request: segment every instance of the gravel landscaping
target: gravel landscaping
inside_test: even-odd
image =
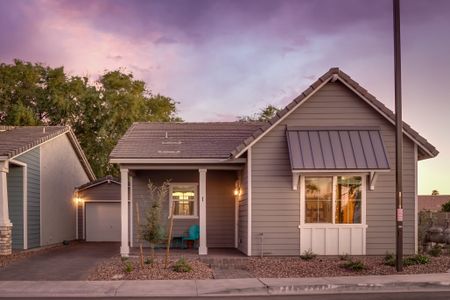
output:
[[[338,257],[316,257],[310,260],[303,260],[297,257],[271,258],[250,258],[248,262],[247,269],[254,277],[267,278],[306,277],[324,277],[354,275],[379,275],[402,274],[438,273],[447,272],[450,268],[450,256],[434,257],[430,257],[430,262],[427,264],[405,266],[403,273],[396,273],[395,267],[384,265],[384,256],[366,256],[364,257],[357,257],[342,259]],[[348,270],[342,267],[348,260],[346,259],[351,259],[354,261],[361,261],[365,268],[359,271],[354,271]]]
[[[299,257],[270,257],[260,258],[255,257],[242,259],[234,266],[230,258],[229,274],[233,274],[232,269],[245,270],[250,277],[268,278],[305,277],[320,277],[362,275],[381,275],[398,274],[393,266],[384,265],[384,256],[345,257],[331,257],[319,256],[305,261]],[[197,258],[191,258],[185,259],[192,268],[191,272],[176,272],[172,269],[176,259],[172,260],[168,269],[164,269],[162,258],[158,258],[153,264],[146,264],[142,270],[139,266],[138,257],[129,258],[123,262],[120,257],[115,257],[99,264],[89,276],[89,280],[136,280],[155,279],[159,280],[196,279],[212,279],[216,270],[210,268],[209,264],[202,262]],[[429,257],[430,263],[406,266],[401,274],[442,273],[450,270],[450,256],[443,256],[439,257]],[[362,270],[348,270],[342,266],[349,261],[362,262]]]
[[[139,265],[139,259],[136,257],[130,257],[129,259],[123,260],[118,256],[98,264],[89,277],[88,280],[177,280],[200,279],[212,279],[213,275],[212,270],[205,264],[196,259],[185,259],[192,269],[188,272],[176,272],[173,270],[176,260],[174,259],[170,260],[169,268],[165,269],[162,258],[157,258],[152,264],[144,264],[143,270]]]

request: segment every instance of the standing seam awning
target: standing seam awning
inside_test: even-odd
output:
[[[287,137],[291,167],[293,171],[300,171],[304,170],[313,171],[344,171],[353,170],[370,171],[389,170],[390,168],[384,144],[381,135],[380,130],[376,128],[300,128],[287,128]]]

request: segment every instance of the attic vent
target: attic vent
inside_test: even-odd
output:
[[[165,145],[179,145],[183,143],[180,141],[163,141],[162,144]]]
[[[181,152],[178,150],[158,150],[158,153],[161,154],[178,154]]]

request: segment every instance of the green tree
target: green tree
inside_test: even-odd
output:
[[[71,125],[97,176],[103,176],[110,173],[117,174],[117,169],[108,163],[108,156],[119,139],[134,122],[141,121],[158,121],[163,122],[182,121],[176,114],[176,103],[173,99],[158,94],[153,95],[143,81],[135,79],[131,73],[125,73],[119,70],[104,72],[96,82],[91,83],[88,77],[68,76],[65,72],[63,67],[53,68],[39,64],[16,60],[11,64],[0,63],[0,125]]]
[[[273,105],[270,104],[265,107],[261,109],[260,110],[259,112],[249,116],[242,116],[237,119],[241,122],[251,122],[258,121],[263,122],[268,121],[276,115],[276,113],[280,111],[280,109]]]
[[[437,190],[433,190],[431,194],[432,196],[436,196],[439,195],[439,191]]]

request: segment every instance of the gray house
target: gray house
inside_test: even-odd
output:
[[[88,162],[75,136],[69,127],[61,126],[50,126],[20,127],[0,126],[0,254],[10,254],[12,249],[26,249],[53,244],[66,240],[72,240],[76,238],[76,204],[73,200],[74,187],[95,178]]]
[[[183,234],[193,224],[200,224],[199,255],[208,254],[208,248],[219,247],[237,248],[246,255],[298,255],[307,250],[324,255],[350,254],[354,255],[381,254],[395,249],[395,142],[394,113],[338,68],[332,68],[267,123],[137,123],[131,126],[110,155],[110,162],[119,164],[121,172],[121,254],[125,256],[136,242],[136,203],[148,203],[149,195],[147,185],[149,181],[160,183],[170,179],[170,190],[165,210],[167,216],[170,206],[174,212],[175,235]],[[437,156],[438,151],[408,125],[404,123],[404,253],[409,254],[417,252],[417,161]]]

